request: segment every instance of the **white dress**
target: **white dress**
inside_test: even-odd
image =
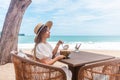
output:
[[[40,59],[47,58],[52,59],[52,53],[53,49],[51,45],[48,43],[39,43],[36,47],[36,57]],[[57,67],[58,67],[62,68],[65,72],[67,77],[67,80],[71,80],[72,78],[72,74],[70,70],[68,68],[67,64],[62,63],[58,61],[56,61],[53,65]],[[61,67],[61,65],[62,65],[62,66]]]

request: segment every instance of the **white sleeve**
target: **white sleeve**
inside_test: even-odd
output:
[[[49,54],[47,53],[45,48],[41,45],[38,45],[36,48],[36,57],[40,59],[47,58],[49,58]]]

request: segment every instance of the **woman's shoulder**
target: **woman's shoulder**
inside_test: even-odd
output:
[[[50,45],[48,42],[44,43],[40,42],[42,43],[38,43],[38,45]]]
[[[40,43],[37,44],[42,45],[46,44],[47,43],[40,42]]]
[[[38,42],[37,47],[43,47],[45,45],[43,43],[39,43]]]
[[[47,41],[46,44],[46,45],[50,45],[51,46]]]
[[[38,43],[38,45],[36,46],[41,47],[50,46],[50,44],[48,43]]]
[[[43,43],[39,43],[36,45],[43,45]]]

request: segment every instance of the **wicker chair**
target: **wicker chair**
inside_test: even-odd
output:
[[[113,59],[111,60],[104,61],[88,64],[86,65],[81,68],[78,73],[78,80],[120,80],[120,59]]]
[[[60,68],[55,67],[50,65],[46,65],[33,60],[32,61],[33,57],[32,56],[27,54],[27,56],[31,59],[26,59],[17,55],[16,53],[12,53],[11,56],[12,54],[12,61],[14,64],[15,72],[16,76],[16,80],[66,80],[66,75],[64,71]]]

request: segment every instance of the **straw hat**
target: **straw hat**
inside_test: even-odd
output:
[[[52,21],[48,21],[44,24],[40,23],[36,25],[34,29],[34,33],[37,35],[41,32],[37,30],[41,30],[39,29],[41,28],[42,31],[42,28],[40,27],[44,26],[50,27],[48,28],[51,29],[53,22]]]

